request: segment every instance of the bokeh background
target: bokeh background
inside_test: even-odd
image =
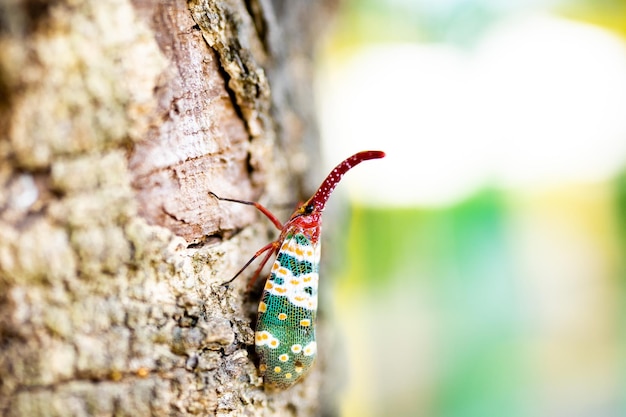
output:
[[[350,211],[337,212],[325,222],[322,291],[328,288],[332,315],[343,347],[336,350],[342,416],[515,417],[626,417],[626,1],[608,0],[349,0],[342,3],[341,13],[327,42],[318,71],[317,98],[324,142],[325,171],[356,151],[380,148],[388,153],[386,159],[366,162],[347,175],[327,208],[333,210],[349,201]]]

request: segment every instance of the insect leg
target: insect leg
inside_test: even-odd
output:
[[[260,273],[262,268],[267,262],[277,246],[279,242],[271,242],[266,245],[255,253],[252,258],[248,260],[244,266],[229,280],[221,285],[228,285],[238,277],[255,259],[265,252],[269,251],[261,263],[260,267],[256,271],[248,285],[250,288],[252,284],[256,279]]]
[[[249,280],[247,288],[249,290],[251,289],[254,283],[260,274],[264,266],[275,251],[275,248],[279,246],[279,242],[275,241],[270,243],[274,249],[274,250],[269,251],[258,267],[251,279]]]
[[[219,200],[233,202],[242,204],[251,205],[255,207],[265,215],[279,230],[283,230],[283,225],[267,208],[256,202],[241,200],[225,198],[217,196],[214,192],[208,191],[211,195]]]

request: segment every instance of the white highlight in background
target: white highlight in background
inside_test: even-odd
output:
[[[460,50],[444,45],[380,45],[362,49],[337,65],[324,68],[318,93],[326,159],[334,161],[360,150],[379,149],[387,151],[388,157],[365,169],[357,170],[345,179],[357,199],[371,204],[390,205],[441,205],[454,203],[486,185],[521,188],[549,186],[584,181],[600,181],[609,178],[624,167],[626,160],[626,45],[617,37],[597,27],[552,17],[537,16],[503,23],[493,29],[474,50]]]

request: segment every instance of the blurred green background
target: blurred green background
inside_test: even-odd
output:
[[[328,207],[336,211],[342,198],[349,198],[351,212],[326,216],[324,233],[323,282],[332,292],[331,318],[336,321],[343,345],[336,378],[346,381],[340,393],[342,416],[515,417],[626,417],[626,1],[345,0],[322,57],[317,92],[327,170],[356,151],[378,148],[387,152],[385,160],[366,162],[347,175]]]

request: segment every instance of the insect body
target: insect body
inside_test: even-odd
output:
[[[281,231],[277,240],[260,249],[231,280],[235,279],[251,262],[263,253],[267,253],[254,275],[251,282],[257,277],[264,265],[275,252],[276,258],[271,269],[271,273],[265,284],[261,301],[258,308],[258,317],[255,335],[255,347],[260,360],[259,370],[267,387],[285,389],[290,387],[303,377],[312,366],[316,356],[315,322],[317,309],[318,276],[321,246],[320,238],[321,228],[321,216],[328,198],[342,177],[349,169],[366,160],[381,158],[386,155],[381,151],[362,151],[348,158],[339,164],[327,177],[313,196],[306,202],[300,205],[284,225],[264,207],[258,203],[222,198],[213,194],[217,199],[253,205],[267,216]]]

